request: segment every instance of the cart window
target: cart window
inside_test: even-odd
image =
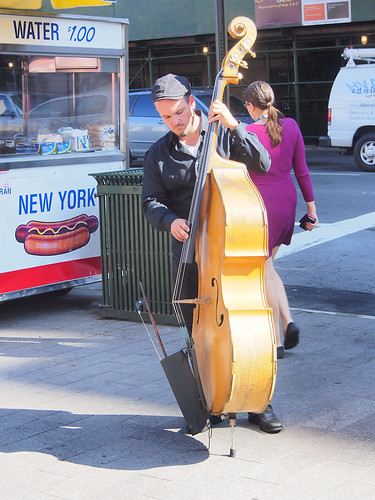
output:
[[[119,63],[117,59],[107,59],[102,61],[98,58],[21,56],[17,55],[0,54],[0,63],[4,71],[2,75],[2,88],[8,91],[0,93],[0,154],[41,154],[44,142],[69,143],[69,148],[65,147],[64,151],[79,152],[86,150],[100,151],[118,149],[119,105]],[[76,148],[76,140],[85,136],[84,147]]]

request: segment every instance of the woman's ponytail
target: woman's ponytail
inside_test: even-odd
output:
[[[267,109],[267,116],[266,129],[271,141],[272,146],[275,147],[281,143],[282,137],[282,127],[280,123],[280,118],[284,118],[282,114],[278,109],[273,106],[274,100],[274,94],[271,86],[267,83],[263,81],[256,81],[249,85],[244,94],[245,101],[251,103],[255,106],[266,112]]]

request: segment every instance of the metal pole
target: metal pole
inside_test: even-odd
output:
[[[228,51],[227,28],[226,20],[225,15],[225,0],[216,0],[216,59],[217,73],[220,71],[223,60]],[[224,93],[224,100],[228,105],[229,101],[229,86],[227,86]]]
[[[208,85],[211,86],[213,85],[211,63],[211,56],[209,52],[207,55],[207,63],[208,81]]]
[[[294,71],[295,93],[295,102],[296,120],[299,125],[300,125],[300,108],[299,87],[298,65],[298,64],[297,41],[295,37],[293,40],[293,57]]]
[[[227,28],[225,16],[225,0],[216,0],[216,57],[217,73],[219,72],[224,57],[228,51],[227,32]]]
[[[154,82],[153,68],[152,57],[152,49],[153,48],[149,47],[148,52],[148,59],[149,77],[150,87],[152,87]]]

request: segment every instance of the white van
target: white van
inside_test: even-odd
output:
[[[355,161],[361,170],[375,172],[375,49],[368,48],[358,49],[350,49],[346,48],[342,55],[348,62],[345,67],[341,68],[332,86],[328,106],[328,134],[330,146],[344,148],[353,151]],[[321,138],[322,146],[325,138]]]

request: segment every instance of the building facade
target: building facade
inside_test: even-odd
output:
[[[241,96],[245,87],[254,80],[261,79],[268,81],[274,88],[278,107],[286,115],[296,118],[301,127],[306,143],[316,143],[319,136],[327,133],[327,105],[331,85],[340,68],[345,62],[341,57],[344,47],[375,47],[375,0],[225,0],[182,0],[178,2],[146,0],[141,3],[119,0],[113,5],[103,8],[74,8],[74,14],[120,17],[129,19],[129,85],[130,89],[151,87],[155,79],[164,74],[171,72],[187,76],[194,86],[213,86],[218,69],[218,51],[222,42],[220,29],[236,16],[244,16],[254,20],[258,29],[257,38],[253,48],[257,58],[248,60],[249,69],[243,72],[244,77],[240,85],[231,88],[231,93]],[[48,0],[44,0],[44,10],[48,11]],[[229,38],[227,42],[229,47],[236,42]]]

